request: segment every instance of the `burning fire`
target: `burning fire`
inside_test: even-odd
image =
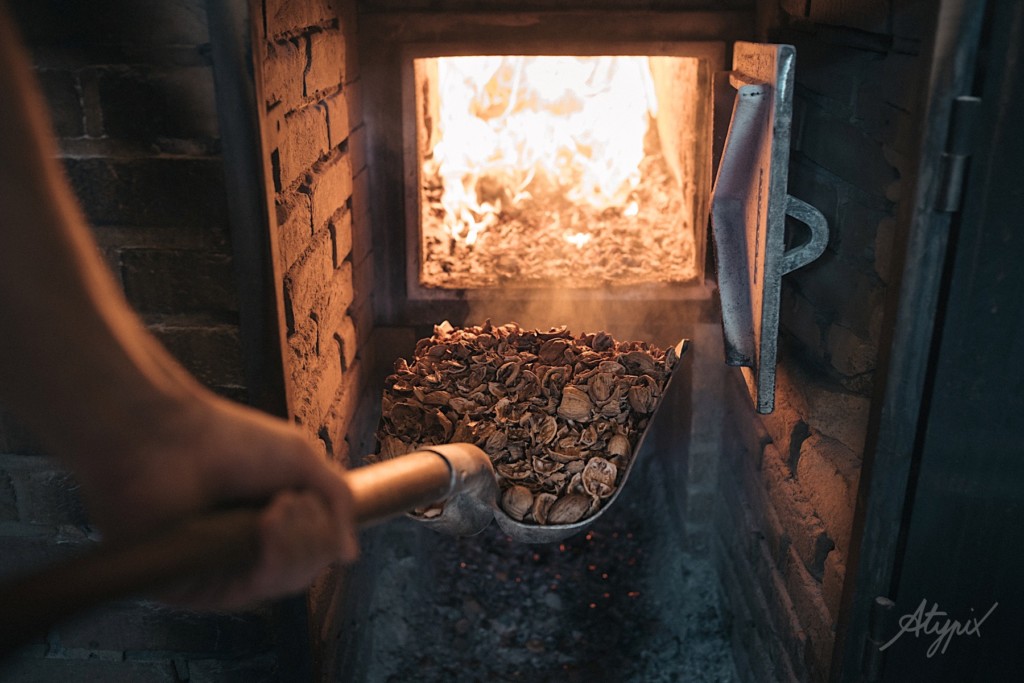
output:
[[[477,56],[438,58],[439,140],[424,162],[424,173],[441,179],[445,228],[455,240],[471,246],[481,233],[498,222],[501,211],[511,211],[528,202],[587,205],[599,211],[614,208],[632,217],[640,210],[630,193],[641,182],[640,165],[645,156],[644,142],[657,106],[647,57],[575,57]],[[566,241],[581,247],[591,236],[567,225]]]
[[[567,242],[574,244],[577,248],[581,248],[592,239],[592,235],[588,233],[576,232],[577,233],[568,234],[564,237]]]

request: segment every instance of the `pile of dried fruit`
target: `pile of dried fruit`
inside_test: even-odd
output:
[[[412,363],[400,359],[385,384],[378,438],[380,459],[393,458],[423,446],[454,442],[473,442],[489,454],[499,477],[502,509],[516,521],[538,524],[572,524],[595,513],[616,490],[677,359],[674,348],[663,352],[645,342],[618,342],[603,332],[574,337],[564,327],[544,332],[524,330],[514,323],[493,327],[489,321],[482,326],[455,328],[446,322],[434,327],[434,336],[418,341]]]

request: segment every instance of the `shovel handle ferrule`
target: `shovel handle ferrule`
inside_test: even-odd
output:
[[[432,451],[423,450],[351,470],[346,474],[346,481],[352,493],[355,518],[358,525],[368,526],[409,511],[447,498],[453,491],[455,484],[452,468],[444,457]]]
[[[489,456],[478,447],[464,442],[424,447],[412,453],[351,470],[347,473],[346,480],[352,492],[356,522],[361,526],[368,526],[397,515],[441,501],[447,501],[445,508],[458,517],[465,518],[466,503],[487,510],[487,523],[495,500],[497,481]],[[465,535],[478,532],[479,521],[467,524],[462,518],[459,526],[451,531]]]

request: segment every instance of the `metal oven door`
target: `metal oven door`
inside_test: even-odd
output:
[[[734,47],[733,70],[717,74],[714,87],[715,135],[720,150],[711,202],[711,221],[721,301],[726,363],[740,367],[757,411],[766,414],[773,410],[781,280],[784,274],[811,262],[823,253],[828,240],[828,225],[823,215],[813,207],[787,194],[787,185],[795,60],[795,49],[789,45],[736,42]],[[787,249],[785,235],[787,216],[807,225],[811,236],[798,246]]]

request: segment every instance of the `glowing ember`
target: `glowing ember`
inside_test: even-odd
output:
[[[565,236],[565,240],[573,244],[578,248],[581,248],[593,238],[591,234],[576,232],[578,233],[569,234]]]
[[[421,112],[419,150],[421,189],[421,282],[429,287],[490,287],[512,279],[525,284],[559,282],[586,287],[594,283],[679,282],[696,276],[692,201],[684,194],[695,184],[679,176],[680,161],[665,158],[657,125],[659,88],[648,57],[474,56],[418,60],[417,111]],[[675,58],[673,76],[692,66],[678,66],[690,60]],[[577,248],[565,253],[566,242]],[[684,99],[678,91],[670,97]]]

